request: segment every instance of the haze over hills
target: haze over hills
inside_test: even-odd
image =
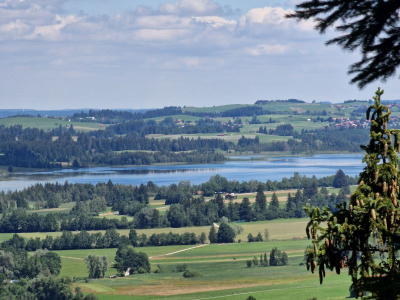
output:
[[[28,115],[35,116],[39,115],[42,116],[59,117],[63,117],[72,115],[76,113],[84,112],[88,112],[91,108],[85,108],[81,109],[70,109],[50,110],[46,110],[24,109],[0,109],[0,118],[4,118],[17,115]],[[115,110],[132,112],[133,113],[143,113],[151,109],[115,109]],[[92,110],[98,110],[97,108]]]

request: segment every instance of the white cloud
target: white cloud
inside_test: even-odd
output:
[[[253,56],[270,55],[284,54],[285,53],[289,50],[289,47],[285,45],[277,44],[267,45],[269,44],[265,44],[263,45],[259,45],[255,47],[250,47],[245,49],[245,53]]]
[[[31,28],[31,27],[21,20],[15,20],[17,21],[13,21],[6,24],[0,25],[0,31],[1,33],[17,35],[26,34]]]
[[[64,17],[57,15],[56,14],[53,24],[49,25],[39,26],[37,26],[32,34],[28,36],[28,39],[42,38],[44,39],[53,40],[57,40],[62,39],[61,32],[62,29],[68,25],[71,24],[79,22],[82,18],[78,16],[71,15]]]
[[[18,40],[28,43],[37,39],[35,55],[54,66],[79,65],[113,64],[117,61],[136,61],[138,57],[142,57],[141,63],[151,63],[150,60],[143,61],[143,57],[157,57],[153,66],[180,68],[216,68],[226,65],[227,60],[234,60],[242,56],[285,55],[289,50],[288,44],[296,43],[291,40],[299,38],[298,31],[311,31],[310,23],[299,24],[284,17],[292,11],[281,7],[266,7],[252,9],[241,17],[233,19],[226,16],[231,10],[211,0],[181,0],[160,5],[157,9],[141,6],[132,11],[127,11],[112,15],[91,16],[83,14],[61,14],[63,0],[42,0],[38,1],[28,0],[5,0],[0,7],[0,40],[12,42]],[[95,42],[98,49],[89,55],[83,55],[70,49],[81,49]],[[52,49],[51,54],[47,49]]]
[[[164,14],[183,15],[221,15],[224,11],[221,5],[209,0],[195,0],[197,1],[189,0],[181,0],[177,2],[163,4],[159,6],[159,11]]]
[[[265,7],[259,8],[252,9],[240,18],[238,28],[238,32],[254,36],[265,36],[273,34],[276,34],[276,31],[287,32],[291,33],[293,31],[301,31],[305,32],[307,31],[312,32],[314,25],[313,21],[307,21],[297,22],[292,19],[286,19],[286,15],[293,12],[293,10],[280,7]]]
[[[162,68],[169,69],[187,69],[208,70],[212,70],[218,67],[218,68],[224,66],[224,60],[220,59],[200,57],[186,56],[188,57],[182,57],[174,59],[170,59],[165,61],[161,64]],[[152,63],[157,63],[156,61]]]
[[[220,28],[224,27],[230,30],[234,30],[237,24],[237,22],[233,20],[228,20],[221,17],[215,16],[196,16],[198,17],[193,17],[193,19],[200,23],[210,24],[209,25],[214,28]]]
[[[183,29],[142,29],[135,31],[133,34],[134,39],[140,41],[163,42],[174,41],[189,35],[191,33],[187,30]]]

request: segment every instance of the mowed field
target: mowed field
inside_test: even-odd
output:
[[[350,279],[345,269],[340,277],[332,272],[327,272],[327,277],[321,287],[317,274],[312,274],[306,270],[303,257],[305,248],[312,243],[304,238],[307,219],[283,219],[279,220],[245,223],[239,224],[244,228],[244,232],[237,238],[242,238],[242,243],[183,246],[172,246],[136,248],[136,251],[144,252],[149,256],[151,265],[151,274],[135,274],[130,276],[111,279],[107,277],[118,273],[113,267],[109,268],[105,279],[89,280],[84,280],[88,273],[84,259],[87,255],[106,255],[110,262],[114,261],[115,254],[117,249],[100,249],[55,251],[61,256],[62,264],[61,275],[78,278],[73,286],[80,286],[84,292],[94,293],[101,299],[199,299],[232,299],[243,300],[251,295],[257,299],[309,299],[315,297],[319,299],[345,299],[349,294]],[[278,267],[261,267],[255,266],[248,268],[245,261],[266,252],[268,256],[270,252],[274,247],[287,252],[289,259],[289,265]],[[138,230],[138,233],[167,232],[205,232],[208,236],[209,226],[195,228]],[[262,232],[265,228],[269,228],[271,240],[267,242],[247,243],[247,234]],[[190,270],[198,272],[200,276],[195,278],[187,279],[182,277],[182,273],[176,272],[176,265],[186,263]],[[42,238],[47,234],[20,234],[26,238],[38,236]],[[153,273],[160,264],[164,269],[165,273]],[[129,231],[119,230],[124,235]],[[2,234],[0,239],[4,240],[6,236]]]
[[[91,131],[100,129],[104,129],[105,125],[101,128],[99,123],[79,122],[70,122],[62,120],[56,119],[45,118],[27,117],[18,117],[14,118],[6,118],[0,119],[0,125],[8,126],[17,125],[22,125],[23,128],[36,128],[41,129],[45,131],[48,131],[59,127],[60,125],[65,128],[67,124],[68,125],[72,125],[76,131]]]
[[[282,239],[305,238],[305,227],[309,219],[277,219],[270,221],[263,221],[243,223],[237,223],[243,227],[243,232],[236,238],[247,242],[247,235],[250,233],[257,236],[258,231],[262,233],[265,228],[269,230],[271,239]],[[137,229],[138,234],[146,234],[148,237],[154,233],[167,233],[169,232],[181,234],[185,232],[192,232],[199,236],[203,232],[208,235],[211,226],[202,226],[200,227],[167,228],[142,229],[144,230]],[[43,240],[47,235],[55,237],[60,236],[62,232],[38,232],[34,233],[20,233],[18,234],[26,239],[39,237]],[[13,234],[11,233],[0,233],[0,242],[11,238]],[[129,229],[116,230],[122,235],[129,236]],[[98,232],[105,233],[103,229],[98,231],[90,231],[91,233]]]

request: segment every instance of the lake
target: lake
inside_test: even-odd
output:
[[[269,180],[280,180],[285,177],[291,177],[295,172],[310,177],[314,175],[318,178],[335,174],[338,169],[342,169],[346,175],[353,176],[358,175],[365,165],[361,162],[363,155],[359,154],[328,154],[305,157],[272,157],[262,161],[253,160],[249,157],[240,157],[241,161],[230,161],[222,163],[212,164],[180,165],[156,166],[105,167],[97,167],[77,169],[68,169],[38,172],[15,172],[8,180],[0,181],[0,189],[6,191],[25,188],[37,183],[56,182],[63,183],[67,181],[71,183],[93,183],[106,182],[110,179],[115,183],[131,185],[138,185],[151,181],[158,185],[168,185],[182,181],[187,180],[195,184],[206,182],[212,176],[218,174],[231,180],[246,181],[253,179],[265,182]]]

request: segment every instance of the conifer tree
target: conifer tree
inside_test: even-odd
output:
[[[265,266],[268,266],[268,262],[267,255],[268,254],[264,253],[264,262]]]
[[[313,239],[314,249],[307,249],[307,268],[313,272],[318,269],[321,284],[325,275],[325,268],[335,269],[338,274],[346,267],[352,279],[352,289],[358,297],[367,292],[372,293],[370,299],[386,299],[391,300],[398,299],[400,295],[400,262],[395,253],[399,248],[399,232],[400,220],[398,174],[398,156],[396,152],[400,152],[400,130],[388,129],[387,124],[390,120],[390,110],[380,102],[383,90],[378,89],[374,98],[375,102],[367,111],[367,120],[371,120],[370,139],[369,145],[361,147],[366,151],[364,159],[366,166],[360,175],[359,184],[355,192],[351,196],[349,206],[345,203],[338,205],[338,210],[333,213],[327,208],[322,209],[306,207],[310,220],[307,227],[307,236]]]
[[[265,196],[263,187],[260,183],[257,188],[256,200],[255,201],[257,209],[259,212],[264,213],[266,209],[266,196]]]
[[[347,178],[343,171],[340,168],[336,173],[333,180],[333,187],[336,188],[340,188],[348,185],[347,180]]]
[[[218,238],[216,230],[213,224],[210,229],[209,235],[208,238],[211,244],[212,243],[216,243],[218,242]]]
[[[272,196],[271,201],[269,206],[270,210],[274,211],[278,211],[279,207],[279,201],[277,196],[275,192],[274,192]]]
[[[242,201],[239,208],[239,215],[241,220],[245,220],[246,222],[251,221],[252,215],[252,209],[250,201],[246,196]]]

